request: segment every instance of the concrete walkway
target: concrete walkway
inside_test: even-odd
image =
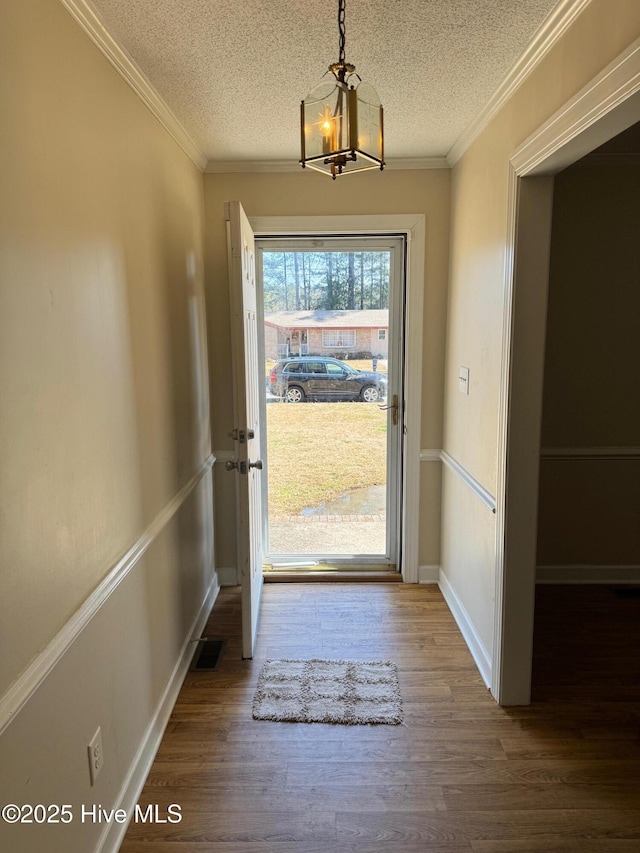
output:
[[[386,550],[386,524],[384,520],[353,520],[338,516],[335,520],[328,520],[334,517],[308,518],[295,516],[285,520],[271,522],[269,526],[270,549],[271,555],[284,554],[325,554],[329,555],[346,554],[384,554]]]
[[[335,500],[316,507],[304,509],[299,515],[287,515],[270,518],[269,528],[271,554],[384,554],[386,550],[386,486],[375,486],[346,493]]]

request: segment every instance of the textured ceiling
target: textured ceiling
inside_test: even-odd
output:
[[[209,160],[297,160],[299,140],[299,103],[338,55],[337,0],[92,0],[111,34],[132,56]],[[444,156],[498,86],[559,0],[348,0],[346,14],[346,56],[363,79],[376,86],[385,109],[385,154],[387,159]]]

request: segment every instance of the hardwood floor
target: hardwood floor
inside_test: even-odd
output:
[[[603,587],[542,587],[538,588],[534,676],[534,704],[525,708],[500,709],[489,695],[437,587],[389,584],[266,585],[256,659],[241,662],[238,589],[222,589],[205,633],[228,640],[217,672],[188,674],[139,804],[181,805],[183,817],[181,824],[131,824],[121,853],[578,853],[628,853],[640,851],[640,799],[639,676],[640,601],[619,598]],[[398,664],[405,715],[403,726],[345,726],[261,722],[251,719],[253,695],[260,667],[266,657],[391,658]]]

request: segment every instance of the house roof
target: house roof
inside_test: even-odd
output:
[[[265,324],[289,328],[387,328],[389,323],[389,314],[388,309],[368,310],[318,310],[296,311],[265,312]]]

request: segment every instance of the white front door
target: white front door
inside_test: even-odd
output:
[[[253,658],[263,582],[261,484],[259,393],[263,391],[264,379],[259,364],[254,235],[240,202],[227,202],[227,218],[234,399],[234,419],[233,432],[236,448],[237,558],[242,587],[242,621],[243,659]]]

